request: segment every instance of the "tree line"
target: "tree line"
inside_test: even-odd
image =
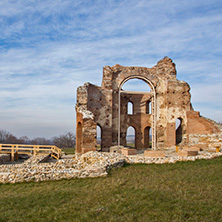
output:
[[[75,136],[72,132],[68,132],[64,134],[57,136],[54,137],[50,139],[47,139],[43,137],[38,137],[31,139],[30,140],[27,136],[23,136],[18,138],[11,133],[5,130],[0,130],[0,143],[7,144],[22,144],[41,145],[54,145],[60,148],[74,148],[75,146]]]

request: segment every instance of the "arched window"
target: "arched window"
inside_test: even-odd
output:
[[[82,125],[79,121],[77,125],[76,141],[76,151],[77,153],[81,153],[82,149],[83,138],[82,131]]]
[[[133,110],[133,103],[132,102],[128,102],[127,107],[127,113],[128,115],[132,115],[134,113]]]
[[[149,99],[146,103],[146,114],[151,114],[152,112],[151,102]]]
[[[128,147],[135,148],[135,139],[136,133],[134,127],[130,126],[129,128],[128,126],[126,138],[127,144]]]
[[[97,132],[97,150],[101,150],[102,146],[101,148],[102,134],[102,130],[100,125],[98,123],[97,125],[97,130],[96,128]]]
[[[176,137],[176,145],[182,142],[182,119],[180,118],[179,117],[176,121],[176,125],[175,123],[176,129],[175,128]]]
[[[147,126],[144,130],[144,148],[152,148],[152,128],[148,126],[148,128]]]

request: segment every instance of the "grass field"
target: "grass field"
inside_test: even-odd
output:
[[[83,221],[145,221],[204,221],[208,222],[213,221],[222,221],[222,158],[218,158],[213,160],[200,160],[193,162],[181,162],[173,164],[157,165],[146,165],[142,164],[132,165],[128,165],[122,168],[113,170],[108,177],[104,178],[82,179],[78,179],[49,182],[0,185],[0,221]]]
[[[66,155],[71,154],[75,154],[75,148],[62,148],[62,151],[65,152]]]

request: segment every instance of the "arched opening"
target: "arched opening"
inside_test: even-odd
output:
[[[149,148],[149,140],[150,142],[149,133],[150,127],[146,127],[144,130],[144,148]]]
[[[151,114],[152,112],[151,102],[149,99],[146,103],[146,114]]]
[[[122,81],[119,86],[118,91],[118,140],[117,144],[120,146],[121,145],[121,141],[126,141],[124,135],[121,131],[122,126],[121,125],[126,119],[121,111],[121,101],[123,98],[127,98],[132,101],[131,98],[135,99],[134,104],[134,109],[133,111],[136,119],[140,118],[137,114],[144,113],[146,113],[146,101],[148,100],[152,101],[152,110],[149,104],[149,109],[152,113],[149,124],[152,126],[152,148],[156,150],[156,96],[156,92],[154,84],[147,78],[143,76],[137,75],[131,75],[122,80]],[[137,127],[139,131],[138,134],[136,138],[139,146],[141,146],[144,144],[141,144],[144,132],[141,132],[142,123]],[[134,122],[133,116],[132,116],[129,123],[130,124]],[[141,119],[136,122],[143,123],[142,115],[141,116]],[[137,98],[139,98],[139,102],[138,100]],[[123,112],[126,113],[126,111]],[[124,96],[122,95],[125,94]]]
[[[182,118],[178,118],[176,121],[175,127],[176,126],[175,130],[176,136],[176,145],[177,145],[182,142]]]
[[[145,128],[144,131],[144,148],[152,148],[152,128],[149,126]]]
[[[150,92],[151,90],[150,86],[143,80],[136,78],[132,79],[130,79],[123,84],[122,89],[122,90],[129,91],[144,92]]]
[[[81,153],[82,149],[83,138],[82,131],[82,123],[80,122],[78,122],[77,126],[76,141],[76,151],[77,153]]]
[[[136,132],[134,128],[135,127],[130,126],[129,128],[128,126],[126,138],[127,146],[131,148],[135,148],[136,147],[136,143],[135,139],[136,141],[135,135],[136,137]]]
[[[128,115],[132,115],[134,113],[133,110],[133,103],[129,101],[127,105],[127,113]]]
[[[96,127],[97,135],[97,147],[96,147],[98,151],[101,151],[102,147],[101,148],[102,134],[102,130],[100,125],[98,123],[97,125],[97,129]]]
[[[153,148],[152,143],[152,138],[153,138],[152,134],[153,132],[151,127],[149,130],[149,148]]]

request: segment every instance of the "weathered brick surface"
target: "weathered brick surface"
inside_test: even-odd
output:
[[[198,151],[186,150],[179,150],[178,152],[178,156],[182,157],[197,156],[198,155]]]
[[[187,112],[188,122],[187,133],[190,134],[206,134],[219,133],[220,130],[211,122],[206,119],[202,117],[200,117],[200,113],[198,112],[193,111],[189,111]]]
[[[121,149],[122,154],[127,156],[130,155],[136,155],[137,154],[137,150],[136,149],[132,149],[125,148]]]
[[[182,144],[193,144],[194,137],[191,135],[208,135],[221,133],[218,126],[213,122],[205,118],[201,117],[199,112],[194,111],[190,99],[190,86],[185,82],[177,79],[175,65],[170,58],[166,57],[157,63],[157,65],[151,68],[141,67],[126,67],[119,65],[109,66],[105,66],[103,70],[103,78],[101,86],[102,87],[87,83],[77,89],[77,96],[76,111],[77,115],[76,128],[77,132],[76,141],[76,152],[81,154],[83,148],[96,148],[96,129],[97,125],[101,127],[102,137],[101,145],[102,151],[108,151],[110,147],[118,145],[118,124],[120,119],[120,145],[126,146],[126,136],[128,127],[132,126],[135,130],[135,146],[137,150],[149,148],[150,140],[149,129],[151,128],[153,133],[156,124],[156,148],[160,148],[172,147],[179,143]],[[120,95],[119,92],[125,82],[133,78],[142,79],[147,83],[148,87],[147,92],[151,89],[150,93],[134,93],[121,91]],[[198,138],[200,143],[210,147],[213,143],[207,141],[207,138]],[[130,101],[133,105],[133,114],[127,114],[127,106]],[[177,131],[175,129],[177,119],[181,120],[181,124]],[[219,139],[214,142],[221,143]],[[156,101],[156,106],[154,107],[154,101]],[[150,111],[149,104],[152,104]],[[119,105],[119,97],[120,99],[120,108]],[[119,116],[119,108],[120,109],[120,118]]]
[[[96,151],[96,148],[82,148],[82,154],[84,154],[90,151]]]
[[[194,151],[199,151],[197,152],[201,151],[201,150],[200,146],[197,146],[194,145],[190,146],[183,146],[183,150]]]
[[[145,150],[144,152],[144,156],[147,157],[155,157],[164,158],[166,156],[164,151],[157,151]]]

